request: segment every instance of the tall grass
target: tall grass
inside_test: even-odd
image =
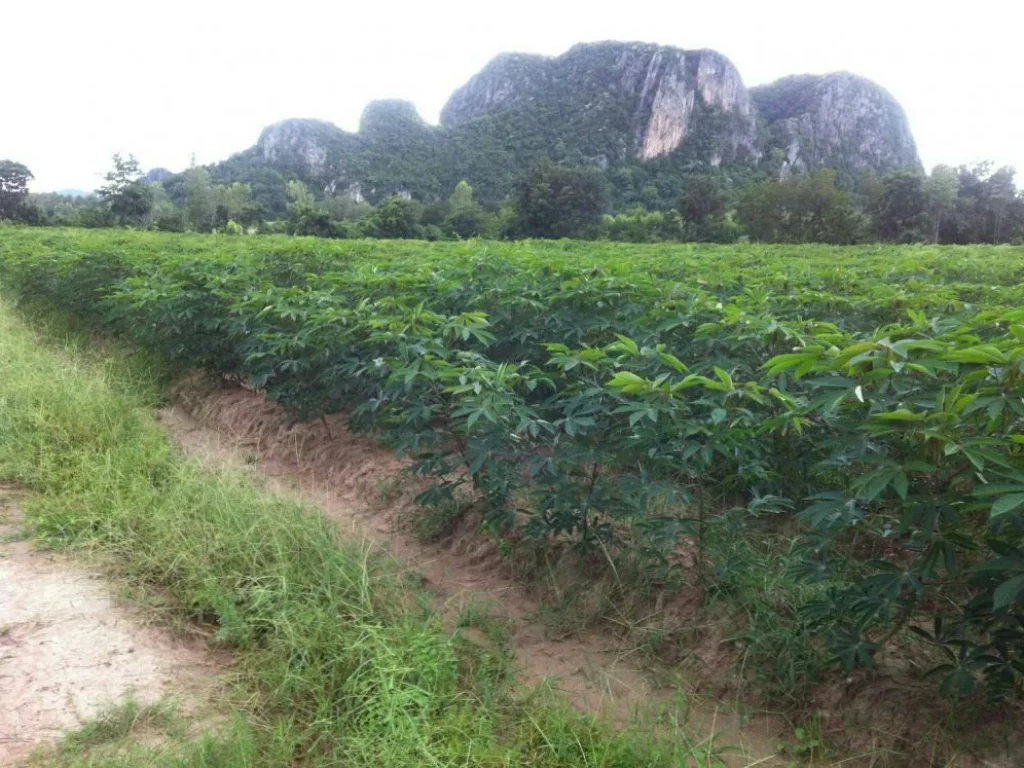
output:
[[[341,540],[332,524],[310,510],[259,491],[242,476],[208,473],[175,452],[152,417],[151,406],[159,399],[158,368],[137,355],[88,355],[73,338],[56,339],[30,329],[0,300],[0,479],[34,491],[25,510],[40,542],[55,547],[89,548],[119,576],[138,587],[157,589],[173,598],[165,609],[180,619],[215,627],[215,641],[236,650],[239,711],[205,735],[95,763],[72,749],[58,759],[80,764],[223,766],[607,766],[669,766],[711,763],[716,757],[692,742],[681,725],[614,731],[541,691],[514,691],[507,666],[480,662],[480,652],[456,632],[448,631],[402,571],[361,543]]]
[[[710,528],[706,544],[713,561],[718,564],[708,584],[711,600],[733,615],[730,623],[736,627],[731,636],[742,643],[738,680],[753,682],[755,692],[798,711],[807,708],[810,692],[822,680],[827,668],[826,654],[809,621],[801,617],[800,607],[823,591],[823,585],[798,581],[792,574],[792,566],[798,559],[791,536],[766,530],[746,530],[726,524]]]

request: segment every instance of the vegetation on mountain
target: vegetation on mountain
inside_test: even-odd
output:
[[[786,77],[773,83],[752,88],[750,95],[765,123],[767,157],[775,157],[783,174],[802,173],[826,167],[836,172],[838,181],[844,188],[851,189],[857,186],[860,176],[866,171],[882,174],[903,170],[919,173],[921,169],[915,142],[902,108],[891,95],[875,83],[848,73],[835,73],[827,75],[803,75]]]
[[[664,211],[675,208],[689,176],[719,175],[726,186],[740,186],[784,173],[833,168],[844,187],[851,187],[863,171],[920,170],[920,164],[903,110],[889,94],[868,80],[844,74],[792,78],[748,91],[729,59],[711,50],[691,51],[640,43],[607,42],[578,45],[558,58],[511,54],[500,55],[451,96],[436,127],[424,123],[411,103],[394,100],[374,101],[366,107],[357,132],[351,134],[323,120],[290,119],[265,128],[255,146],[209,168],[215,183],[246,183],[269,218],[282,218],[286,210],[285,184],[291,179],[303,180],[317,196],[341,194],[376,204],[393,195],[408,195],[425,204],[444,200],[462,179],[474,186],[479,204],[494,209],[512,197],[520,178],[541,161],[599,169],[607,178],[613,210],[620,213],[637,206]],[[163,179],[180,204],[180,180]]]

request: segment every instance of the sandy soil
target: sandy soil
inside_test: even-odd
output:
[[[140,613],[112,596],[102,577],[88,572],[67,558],[36,550],[28,540],[17,540],[22,529],[21,516],[12,499],[12,492],[0,489],[0,765],[10,765],[29,754],[37,745],[56,739],[64,730],[73,729],[96,717],[103,709],[133,696],[141,703],[151,703],[170,695],[181,701],[186,711],[214,686],[220,665],[199,643],[176,638],[167,630],[146,624]]]

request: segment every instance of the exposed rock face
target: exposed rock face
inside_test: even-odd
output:
[[[751,90],[751,96],[765,120],[768,146],[784,151],[783,175],[821,167],[832,167],[849,174],[869,170],[883,172],[895,169],[919,169],[920,165],[916,145],[903,109],[885,89],[866,79],[847,73],[837,73],[823,76],[806,75],[789,77]]]
[[[169,178],[173,175],[171,171],[165,168],[159,167],[150,169],[145,175],[143,180],[147,183],[159,183]]]
[[[509,119],[527,112],[539,120],[559,120],[571,129],[561,140],[605,145],[582,148],[596,162],[615,156],[606,134],[619,131],[624,155],[647,161],[687,149],[697,161],[713,164],[759,160],[767,150],[780,149],[784,154],[783,175],[829,166],[851,173],[868,169],[879,171],[920,167],[916,146],[901,106],[883,88],[865,79],[844,73],[822,76],[794,76],[748,91],[731,61],[712,50],[691,51],[638,43],[583,44],[556,58],[515,54],[500,55],[453,95],[440,115],[444,126],[464,126],[486,116]]]
[[[333,195],[341,190],[356,202],[377,202],[391,195],[426,197],[438,186],[433,180],[441,163],[436,150],[442,132],[423,121],[410,102],[397,100],[372,101],[364,110],[357,133],[346,132],[329,122],[309,119],[281,121],[264,129],[255,147],[229,160],[223,166],[235,163],[244,166],[251,162],[268,167],[286,178],[297,178],[314,188]]]
[[[331,122],[309,119],[289,119],[269,126],[262,131],[256,146],[265,162],[295,170],[301,170],[307,176],[318,178],[323,177],[327,169],[329,143],[344,132]]]
[[[361,184],[357,182],[350,184],[343,194],[355,203],[363,203],[367,201],[363,193]]]
[[[624,130],[625,153],[645,160],[667,155],[686,145],[688,137],[703,130],[706,145],[713,150],[705,160],[759,158],[756,116],[739,73],[727,58],[711,50],[690,51],[647,44],[599,43],[576,46],[560,58],[518,55],[500,55],[452,96],[441,112],[442,125],[454,127],[490,114],[528,110],[545,115],[563,113],[566,124],[574,124],[574,135],[592,136]],[[709,131],[710,122],[703,119],[711,112],[723,118]]]
[[[660,48],[651,57],[640,94],[640,102],[637,120],[640,125],[646,124],[636,153],[641,159],[650,159],[671,153],[684,144],[687,137],[696,127],[702,113],[694,108],[699,105],[715,109],[728,118],[726,127],[720,136],[731,156],[736,157],[741,152],[752,157],[760,156],[757,144],[757,126],[747,91],[738,72],[727,58],[712,51],[687,52]]]

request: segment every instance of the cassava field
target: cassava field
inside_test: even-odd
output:
[[[0,479],[26,496],[19,503],[38,542],[83,549],[140,595],[160,595],[158,613],[204,629],[211,645],[232,651],[231,717],[206,717],[208,729],[164,707],[107,718],[128,765],[658,766],[735,764],[1014,765],[1024,668],[1024,247],[630,246],[587,242],[445,243],[176,235],[104,231],[0,228],[0,288],[6,298],[0,342]],[[521,660],[488,610],[453,621],[403,570],[345,539],[317,509],[272,494],[250,479],[195,466],[151,418],[169,380],[197,370],[321,432],[324,443],[364,438],[402,458],[377,485],[378,503],[406,504],[410,528],[435,544],[465,530],[492,546],[509,581],[527,586],[553,639],[603,634],[678,697],[627,717],[601,718],[516,681]],[[730,751],[706,720],[686,722],[709,695],[746,719],[768,712],[782,723],[768,749]],[[85,765],[99,741],[94,727],[68,736],[47,759]],[[167,731],[158,749],[150,739],[124,747],[140,712]]]

